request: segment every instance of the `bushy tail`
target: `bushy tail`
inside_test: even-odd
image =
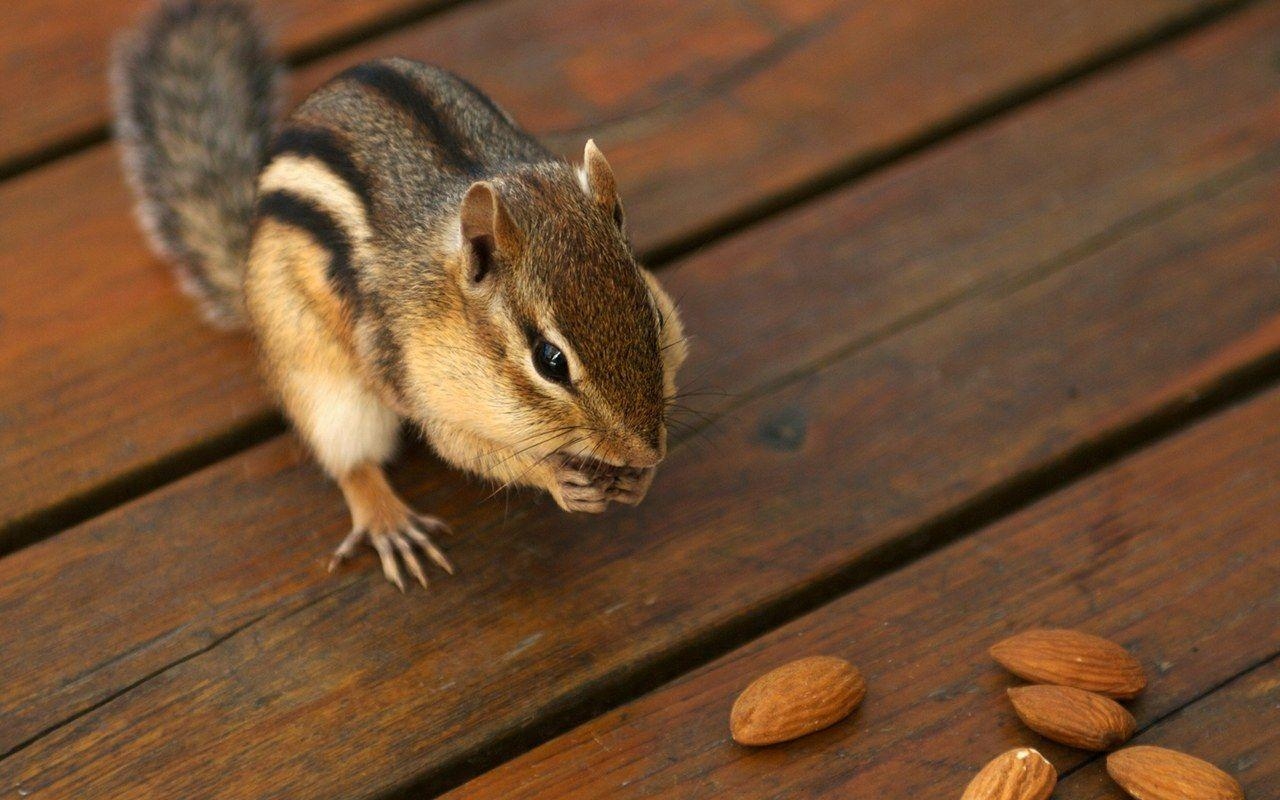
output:
[[[246,6],[229,0],[165,0],[154,17],[140,28],[121,37],[113,56],[112,79],[117,133],[125,169],[138,200],[138,217],[155,250],[176,266],[183,288],[198,298],[209,319],[224,326],[235,326],[244,320],[242,281],[248,248],[256,178],[264,160],[278,104],[280,70],[271,57],[261,29]]]

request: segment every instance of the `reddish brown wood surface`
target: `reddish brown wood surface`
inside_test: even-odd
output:
[[[302,91],[342,67],[389,51],[457,67],[565,153],[578,158],[586,137],[595,137],[613,162],[622,165],[628,214],[648,247],[695,235],[764,201],[941,127],[967,111],[1054,76],[1144,34],[1227,3],[1202,0],[1036,0],[989,0],[978,15],[970,3],[948,0],[882,3],[872,0],[739,3],[722,0],[661,0],[622,8],[606,0],[574,0],[558,4],[521,0],[511,5],[480,5],[451,29],[411,30],[339,55],[298,77]],[[476,58],[476,51],[500,39],[501,58]]]
[[[577,157],[587,135],[598,136],[619,173],[639,243],[646,249],[670,245],[787,191],[932,130],[1213,3],[1182,0],[1003,1],[979,14],[959,0],[899,4],[826,2],[748,6],[727,0],[626,4],[587,0],[556,5],[520,0],[466,6],[307,68],[295,83],[301,92],[353,60],[396,52],[440,62],[471,77],[564,152]],[[29,525],[35,515],[267,417],[270,412],[243,341],[203,330],[161,266],[147,256],[131,219],[112,153],[101,146],[0,187],[0,367],[0,527]],[[1214,169],[1242,152],[1241,147],[1174,153]],[[1260,90],[1258,81],[1245,81],[1244,94]]]
[[[398,475],[413,502],[449,517],[466,535],[449,543],[460,576],[436,582],[430,596],[398,597],[364,561],[335,579],[323,576],[322,563],[347,523],[335,492],[283,442],[271,443],[0,562],[0,624],[22,630],[23,651],[0,653],[0,681],[9,688],[1,779],[54,793],[120,795],[146,785],[184,796],[215,783],[232,791],[360,797],[420,776],[552,712],[623,689],[634,671],[842,571],[992,488],[1203,389],[1280,346],[1273,204],[1280,180],[1270,142],[1274,82],[1253,88],[1245,77],[1268,65],[1275,11],[1250,14],[839,194],[705,252],[671,274],[677,293],[689,297],[691,327],[712,333],[729,324],[761,349],[721,377],[748,388],[760,363],[822,355],[823,366],[737,408],[710,447],[678,446],[648,501],[637,512],[587,519],[476,502],[487,495],[417,457]],[[856,284],[864,306],[792,278],[797,252],[821,279],[883,264]],[[1186,148],[1124,150],[1165,124],[1195,131],[1200,119],[1212,119],[1211,148],[1189,133]],[[858,312],[844,329],[768,309],[804,307],[816,296]],[[736,315],[704,318],[743,269],[758,291],[734,296]],[[966,184],[988,188],[949,203],[926,187]],[[866,240],[852,218],[880,219],[885,238]],[[975,209],[1000,210],[1001,185],[1019,201],[1008,214],[974,214]],[[1187,77],[1239,75],[1229,92]],[[1069,154],[1078,130],[1090,158],[1074,161]],[[909,240],[891,238],[895,219],[914,232]],[[703,348],[691,372],[714,362]],[[757,252],[759,263],[729,258]]]
[[[1064,774],[1093,755],[1049,742],[1025,728],[1012,711],[1004,690],[1018,682],[990,660],[986,648],[1006,636],[1033,626],[1076,627],[1116,639],[1140,658],[1152,678],[1146,691],[1130,706],[1144,727],[1280,652],[1280,544],[1273,525],[1280,508],[1280,392],[1274,392],[1132,457],[886,579],[870,584],[679,681],[591,722],[457,789],[456,798],[623,798],[922,797],[959,798],[967,782],[988,759],[1014,746],[1036,746]],[[728,738],[728,712],[734,698],[755,676],[775,666],[810,654],[833,654],[853,660],[868,681],[867,697],[853,717],[826,731],[774,748],[748,749]],[[1273,675],[1189,715],[1227,733],[1176,736],[1158,726],[1140,740],[1178,746],[1231,767],[1266,798],[1274,795],[1275,762],[1247,775],[1260,751],[1280,749],[1274,710],[1280,687]],[[1056,796],[1106,797],[1076,786]]]
[[[1130,743],[1164,747],[1190,754],[1216,765],[1236,778],[1241,784],[1247,798],[1262,800],[1275,797],[1280,789],[1280,669],[1280,660],[1273,659],[1241,676],[1155,725]],[[1061,782],[1054,795],[1058,800],[1129,800],[1106,773],[1102,759],[1096,759]]]
[[[0,14],[0,97],[4,97],[5,113],[0,118],[0,165],[27,158],[101,130],[108,120],[106,73],[111,45],[118,32],[135,24],[156,2],[145,0],[23,0],[4,4]],[[283,53],[295,53],[415,11],[441,5],[444,0],[253,0],[265,24],[277,35],[278,45]]]

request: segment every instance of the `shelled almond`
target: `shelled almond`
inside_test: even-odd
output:
[[[1080,749],[1098,751],[1110,749],[1128,740],[1135,733],[1136,723],[1132,715],[1115,701],[1097,694],[1066,686],[1035,685],[1008,689],[1008,695],[1018,716],[1029,728],[1051,740]]]
[[[1068,686],[1119,699],[1132,699],[1145,688],[1147,680],[1141,664],[1121,646],[1103,638],[1073,630],[1059,629],[1034,629],[1010,637],[991,647],[989,652],[994,659],[1013,674],[1034,683]]]
[[[961,800],[1045,800],[1050,797],[1057,781],[1057,771],[1037,750],[1030,748],[1019,748],[1003,753],[992,760],[970,781]]]
[[[846,660],[828,656],[815,656],[791,662],[762,675],[749,685],[734,702],[730,718],[730,730],[734,740],[743,745],[767,745],[791,740],[833,725],[851,713],[863,699],[866,689],[865,681],[859,671]]]
[[[1118,785],[1137,800],[1243,800],[1244,794],[1240,784],[1231,776],[1214,765],[1189,755],[1165,748],[1150,746],[1134,746],[1109,754],[1106,763],[1107,772]]]

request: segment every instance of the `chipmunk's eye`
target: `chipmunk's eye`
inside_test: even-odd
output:
[[[541,376],[550,381],[568,386],[570,381],[568,360],[564,353],[557,347],[544,339],[538,339],[533,346],[533,359],[535,367]]]

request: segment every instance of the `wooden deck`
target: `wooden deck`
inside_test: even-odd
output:
[[[693,433],[678,437],[645,504],[601,517],[567,516],[536,496],[494,497],[413,446],[391,474],[413,504],[449,519],[459,533],[445,543],[459,575],[400,596],[366,554],[333,576],[323,566],[349,525],[339,493],[308,460],[262,391],[247,340],[204,328],[137,234],[106,130],[103,66],[111,34],[140,11],[135,0],[27,0],[8,10],[0,34],[0,674],[0,797],[455,798],[954,798],[992,755],[1020,743],[1040,747],[1064,775],[1055,798],[1120,798],[1095,757],[1046,742],[1020,726],[1002,695],[1011,681],[984,653],[993,641],[1033,625],[1077,627],[1114,638],[1138,654],[1153,679],[1134,707],[1142,741],[1190,751],[1236,774],[1251,800],[1280,796],[1280,3],[1188,0],[698,0],[615,3],[598,0],[262,0],[291,59],[296,97],[348,64],[386,53],[428,59],[464,73],[567,156],[595,136],[617,171],[638,246],[680,301],[694,344],[684,383],[698,393]],[[868,700],[849,722],[784,747],[749,751],[728,740],[728,709],[739,689],[764,669],[813,652],[846,656],[868,677]]]

